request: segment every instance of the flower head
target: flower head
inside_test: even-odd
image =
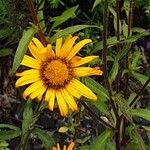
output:
[[[102,71],[97,67],[93,68],[89,67],[83,67],[82,65],[87,63],[93,60],[99,56],[88,56],[83,58],[76,55],[82,47],[86,44],[92,41],[89,39],[85,39],[79,42],[75,46],[75,42],[78,37],[76,36],[72,37],[71,35],[66,38],[63,44],[63,38],[56,39],[55,51],[53,50],[51,45],[49,43],[45,48],[37,38],[33,38],[31,42],[28,47],[32,57],[28,55],[25,55],[21,63],[21,65],[31,68],[15,75],[20,77],[16,82],[16,87],[25,86],[23,85],[28,85],[23,94],[24,100],[28,97],[31,99],[36,99],[40,101],[44,95],[44,99],[48,104],[48,108],[53,112],[55,102],[56,100],[58,105],[60,112],[62,116],[66,116],[68,112],[68,107],[73,111],[77,111],[78,109],[75,98],[79,99],[82,95],[92,100],[96,100],[97,98],[95,94],[91,90],[78,80],[79,76],[80,77],[95,75],[102,75]]]
[[[65,144],[62,150],[73,150],[74,144],[74,142],[71,142],[69,146],[68,147],[67,149],[66,146]],[[60,147],[59,143],[58,145],[57,143],[57,147],[53,147],[53,149],[51,150],[61,150]]]

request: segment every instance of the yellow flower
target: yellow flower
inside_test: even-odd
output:
[[[69,150],[73,150],[74,144],[74,142],[71,142],[67,149],[66,149],[66,145],[64,145],[63,150]],[[53,149],[51,150],[61,150],[60,147],[59,143],[58,145],[57,143],[57,147],[53,147]]]
[[[31,99],[36,99],[40,101],[44,95],[44,99],[48,104],[48,108],[53,112],[55,101],[56,98],[60,112],[62,116],[66,116],[68,112],[68,106],[73,111],[77,111],[78,107],[74,98],[80,99],[81,96],[84,96],[92,100],[96,100],[97,97],[91,90],[78,80],[79,77],[94,75],[102,75],[102,71],[97,67],[93,68],[80,66],[87,63],[93,60],[99,56],[88,56],[83,58],[78,56],[75,56],[84,45],[92,41],[89,39],[85,39],[79,42],[75,46],[75,42],[78,37],[76,36],[72,37],[70,34],[66,39],[63,44],[63,38],[56,39],[55,51],[53,50],[51,45],[49,43],[45,48],[37,38],[33,38],[31,42],[28,47],[32,57],[26,54],[20,64],[31,68],[15,75],[20,77],[16,82],[16,87],[18,87],[30,84],[25,90],[23,94],[24,100],[28,97]]]

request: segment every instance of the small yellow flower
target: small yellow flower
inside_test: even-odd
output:
[[[64,145],[63,150],[73,150],[74,144],[75,146],[74,142],[71,142],[69,146],[68,147],[67,149],[66,146],[67,145]],[[58,145],[57,143],[57,147],[53,147],[53,149],[51,150],[61,150],[60,147],[59,143]]]
[[[75,42],[78,37],[76,36],[72,37],[71,35],[66,38],[63,44],[63,38],[56,39],[55,51],[53,50],[51,45],[49,43],[45,48],[37,38],[33,38],[31,42],[28,47],[32,57],[26,54],[20,64],[31,68],[15,75],[20,77],[16,82],[16,87],[25,86],[23,85],[28,85],[23,94],[24,100],[28,97],[31,99],[36,99],[40,101],[44,95],[44,99],[48,104],[48,108],[53,111],[56,98],[60,112],[62,116],[66,116],[68,112],[68,106],[73,111],[77,111],[78,107],[74,98],[80,99],[81,96],[84,96],[92,100],[96,100],[97,97],[91,90],[78,80],[79,76],[80,77],[95,75],[102,75],[102,72],[99,67],[92,68],[90,67],[83,67],[82,65],[87,63],[93,60],[99,56],[88,56],[83,58],[78,56],[75,56],[84,45],[92,41],[89,39],[85,39],[79,42],[75,46]]]

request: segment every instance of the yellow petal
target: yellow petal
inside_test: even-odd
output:
[[[99,67],[92,68],[90,67],[77,67],[79,68],[74,68],[74,72],[75,76],[80,77],[88,76],[95,75],[102,75],[103,72],[101,71]]]
[[[20,73],[16,73],[16,76],[21,76],[30,75],[31,73],[31,75],[35,74],[33,75],[38,74],[39,74],[39,70],[35,69],[29,69],[31,70],[27,70]]]
[[[71,143],[69,146],[67,150],[73,150],[73,148],[75,144],[76,143],[72,142]]]
[[[55,51],[57,57],[58,56],[60,55],[60,51],[62,44],[62,38],[60,38],[56,40],[56,49],[55,47],[56,53]]]
[[[48,107],[52,112],[54,108],[55,96],[55,90],[53,89],[48,89],[46,92],[45,99],[48,103]]]
[[[85,39],[81,41],[74,46],[71,51],[67,57],[67,60],[69,60],[73,58],[85,44],[92,42],[91,39]]]
[[[80,99],[81,95],[80,93],[79,95],[79,93],[73,86],[71,82],[66,86],[66,88],[70,94],[79,99]]]
[[[66,42],[64,43],[60,51],[60,56],[65,57],[69,54],[74,44],[78,37],[79,36],[76,36],[71,38]]]
[[[30,42],[30,44],[28,46],[30,52],[35,59],[40,60],[41,60],[39,52],[40,51],[35,45],[33,42]]]
[[[32,40],[38,49],[43,49],[44,47],[42,43],[36,38],[33,38]]]
[[[66,44],[72,37],[73,36],[69,34],[65,40],[64,44]]]
[[[63,150],[66,150],[66,145],[64,145]]]
[[[25,55],[21,63],[22,65],[33,68],[37,69],[41,68],[40,67],[39,61],[27,55]]]
[[[43,86],[43,82],[41,81],[42,80],[38,81],[32,84],[26,88],[23,94],[24,99],[26,99],[26,97],[30,95],[32,93],[38,89],[38,88]]]
[[[57,150],[60,150],[60,146],[57,142]]]
[[[38,74],[30,74],[23,76],[19,78],[16,82],[15,86],[18,87],[32,83],[40,80],[40,75]]]
[[[72,95],[65,89],[63,90],[62,91],[62,95],[70,108],[73,110],[71,111],[77,111],[78,109],[78,107]]]
[[[33,92],[28,96],[32,99],[34,99],[37,98],[40,102],[42,99],[42,97],[45,91],[46,91],[46,87],[43,85],[41,86],[37,89],[35,89],[37,90]]]
[[[55,54],[50,43],[49,45],[48,43],[47,48],[47,53],[51,56],[55,56]]]
[[[74,79],[70,82],[72,82],[72,86],[82,95],[88,98],[93,100],[97,100],[97,96],[87,87],[82,83],[76,79]]]
[[[68,108],[63,96],[62,95],[61,91],[57,90],[59,91],[56,91],[56,95],[57,101],[60,111],[61,115],[65,117],[66,116],[68,112]]]
[[[71,59],[72,66],[76,67],[87,63],[90,62],[95,59],[99,57],[100,56],[88,56],[83,58],[79,56],[76,56]]]

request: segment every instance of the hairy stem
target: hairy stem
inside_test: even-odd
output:
[[[35,11],[32,0],[27,0],[27,4],[29,9],[30,10],[33,22],[38,28],[38,35],[41,41],[44,46],[47,46],[48,43],[44,35],[38,22],[36,11]]]
[[[119,23],[120,17],[120,0],[116,0],[116,7],[117,21],[117,29],[116,34],[118,43],[116,44],[117,52],[117,53],[121,50],[120,39],[120,27]],[[119,85],[120,87],[120,75],[119,70],[116,78],[116,91],[118,94],[119,91],[119,87],[120,89]]]
[[[112,98],[111,99],[112,94],[111,89],[109,82],[108,76],[108,72],[107,57],[108,50],[107,45],[107,37],[108,21],[108,15],[109,17],[108,13],[109,15],[108,8],[108,0],[105,0],[104,5],[103,20],[103,56],[104,72],[104,79],[105,87],[108,91],[109,93],[110,103],[114,112],[115,116],[116,116],[116,120],[119,121],[119,117],[117,109],[115,104]],[[120,150],[119,135],[119,131],[120,127],[117,127],[119,126],[117,125],[121,123],[117,122],[116,127],[115,137],[116,147],[117,150]]]
[[[131,28],[132,30],[133,16],[134,4],[134,0],[130,0],[129,12],[128,19],[128,37],[132,35],[132,31]],[[124,98],[127,99],[129,94],[129,76],[128,72],[127,72],[125,76],[125,87],[124,94]],[[122,142],[121,140],[122,145],[125,143],[126,137],[125,133],[127,121],[126,118],[123,118],[123,122],[122,137]],[[125,57],[125,68],[128,70],[129,69],[129,65],[128,58],[129,57],[127,52],[127,55]]]

